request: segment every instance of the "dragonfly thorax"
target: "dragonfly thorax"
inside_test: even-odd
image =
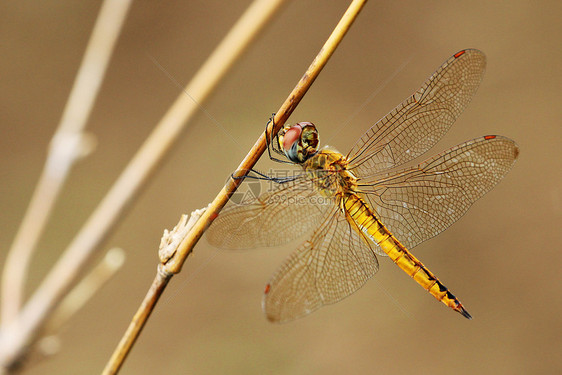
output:
[[[351,171],[347,169],[348,162],[345,156],[339,152],[326,146],[320,151],[311,157],[302,165],[304,169],[314,181],[320,192],[323,196],[332,197],[337,196],[342,197],[345,193],[357,191],[357,177]]]

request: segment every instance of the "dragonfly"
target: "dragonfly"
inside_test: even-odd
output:
[[[265,287],[262,305],[267,318],[273,322],[284,322],[305,316],[321,307],[344,299],[362,287],[379,269],[378,256],[388,256],[395,264],[439,301],[468,318],[472,318],[459,300],[410,250],[421,243],[437,235],[463,216],[470,206],[498,183],[512,167],[519,154],[518,146],[510,139],[497,135],[488,135],[469,140],[411,167],[403,165],[423,155],[443,137],[473,97],[482,79],[486,64],[485,54],[475,49],[465,49],[453,55],[431,75],[419,89],[371,127],[345,155],[328,146],[320,148],[318,131],[312,122],[304,122],[285,126],[271,141],[273,150],[286,156],[289,162],[303,167],[294,177],[278,181],[274,188],[241,204],[227,206],[214,221],[207,231],[208,242],[218,248],[237,249],[277,246],[285,244],[309,233],[308,237],[277,270]]]

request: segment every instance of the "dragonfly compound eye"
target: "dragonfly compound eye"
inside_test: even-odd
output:
[[[298,124],[291,127],[284,132],[283,137],[283,148],[286,153],[290,151],[294,146],[300,142],[300,137],[302,132],[302,128]]]
[[[309,122],[300,122],[286,130],[282,136],[283,150],[288,159],[295,163],[302,163],[318,152],[318,135],[315,125]]]
[[[301,141],[304,152],[305,160],[311,156],[317,153],[318,149],[319,139],[317,130],[314,124],[310,122],[302,122],[298,124],[301,125],[302,129]]]

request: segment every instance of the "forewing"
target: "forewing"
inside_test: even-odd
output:
[[[264,312],[269,320],[276,322],[285,322],[304,316],[326,304],[334,303],[350,295],[358,289],[378,271],[378,262],[374,253],[366,242],[349,224],[336,205],[327,214],[322,223],[309,240],[304,242],[283,264],[276,272],[267,286],[263,301]]]
[[[333,204],[332,200],[320,197],[317,191],[315,183],[303,173],[293,181],[275,184],[273,191],[265,193],[242,204],[229,204],[213,222],[207,231],[207,239],[210,244],[217,247],[227,249],[239,249],[275,246],[290,242],[310,230]]]
[[[499,136],[485,136],[461,144],[420,164],[415,168],[407,169],[394,174],[381,175],[360,181],[360,189],[365,192],[368,200],[378,213],[386,226],[405,246],[411,248],[443,231],[460,218],[472,204],[490,190],[504,177],[514,164],[519,152],[517,145],[510,139]]]
[[[448,130],[470,101],[477,89],[482,79],[486,63],[485,55],[481,51],[473,49],[468,49],[459,52],[446,61],[424,84],[420,89],[380,120],[359,139],[348,155],[352,169],[355,169],[359,176],[368,176],[390,168],[398,166],[423,154],[439,141]]]

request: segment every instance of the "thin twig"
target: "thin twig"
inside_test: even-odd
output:
[[[93,138],[82,133],[91,112],[118,36],[125,19],[131,1],[106,0],[103,4],[96,22],[81,65],[59,124],[51,143],[45,165],[21,225],[6,259],[2,277],[1,323],[3,327],[15,318],[23,302],[25,277],[35,248],[71,167],[78,158],[90,152],[94,142]]]
[[[251,169],[266,149],[266,135],[278,132],[308,90],[339,44],[364,5],[367,0],[354,0],[318,54],[301,79],[276,114],[274,121],[275,127],[271,124],[263,135],[262,134],[240,165],[234,175],[239,178],[232,178],[190,229],[174,251],[168,248],[164,251],[160,251],[162,263],[159,265],[157,274],[141,305],[135,314],[128,328],[107,364],[103,372],[104,375],[114,374],[118,372],[165,288],[174,273],[179,273],[186,259],[206,229],[217,215],[240,184],[247,171]],[[182,218],[173,233],[184,233],[186,217]],[[175,238],[165,231],[165,239],[161,243],[177,242],[177,238]]]
[[[207,98],[237,59],[255,38],[284,0],[256,0],[237,23],[201,68],[175,101],[92,214],[39,287],[23,308],[18,316],[5,327],[0,338],[0,369],[8,368],[22,356],[29,344],[36,339],[49,315],[73,286],[99,248],[100,243],[106,238],[124,212],[174,143],[192,115],[196,113],[199,105]],[[187,96],[184,92],[188,92],[192,97]]]
[[[276,114],[274,120],[275,127],[269,126],[266,132],[262,134],[234,173],[235,179],[231,179],[223,188],[200,219],[180,245],[176,254],[165,265],[166,272],[179,273],[184,262],[204,232],[227,202],[229,198],[241,183],[242,179],[262,155],[266,147],[266,134],[276,134],[283,126],[304,95],[308,90],[343,38],[367,0],[354,0],[340,20],[336,27],[301,79]]]
[[[65,297],[54,311],[45,326],[44,333],[48,335],[57,333],[62,326],[79,310],[87,303],[96,292],[116,274],[123,265],[126,257],[124,249],[118,248],[110,248],[101,261],[91,270],[80,281]]]
[[[173,275],[163,270],[162,264],[160,264],[154,280],[150,288],[118,345],[116,350],[114,351],[105,368],[103,374],[116,374],[122,365],[126,357],[135,343],[161,295],[172,276]],[[193,211],[188,219],[186,215],[182,215],[179,222],[170,233],[165,229],[161,242],[159,250],[159,256],[162,263],[176,252],[175,250],[181,241],[200,218],[205,209]]]
[[[120,269],[125,261],[125,253],[123,249],[119,248],[112,248],[107,252],[103,258],[72,290],[62,301],[50,317],[41,333],[41,337],[36,341],[34,350],[26,354],[25,361],[25,366],[29,368],[34,366],[41,361],[51,356],[58,354],[62,346],[61,342],[60,333],[61,328],[83,307],[89,302],[93,295],[99,291]]]

